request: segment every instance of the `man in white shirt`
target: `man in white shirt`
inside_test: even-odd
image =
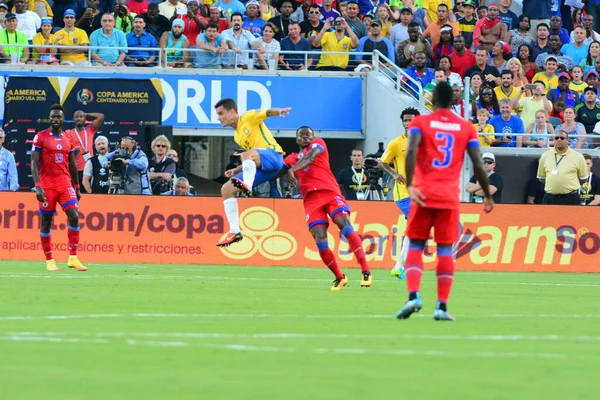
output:
[[[159,14],[164,16],[169,20],[173,19],[174,15],[180,13],[182,15],[187,13],[187,9],[186,5],[182,3],[178,0],[167,0],[159,4]],[[176,10],[181,9],[181,12]],[[177,16],[174,17],[177,18]]]
[[[259,40],[255,38],[253,34],[246,30],[242,29],[243,21],[243,17],[241,13],[234,12],[230,19],[232,28],[226,30],[222,32],[223,37],[230,49],[237,53],[237,58],[234,62],[234,56],[230,53],[223,55],[222,60],[223,68],[229,69],[238,66],[243,68],[249,65],[252,65],[252,61],[249,57],[249,53],[242,53],[243,50],[255,49],[260,51],[255,55],[259,60],[266,51],[266,49],[261,45]]]
[[[41,20],[39,16],[34,12],[26,10],[26,4],[25,0],[15,0],[14,5],[15,9],[15,13],[18,21],[18,29],[26,34],[28,40],[31,44],[33,38],[38,30],[41,28]]]

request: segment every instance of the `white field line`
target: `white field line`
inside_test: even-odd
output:
[[[568,287],[600,287],[600,284],[578,283],[565,283],[543,282],[486,282],[480,281],[482,282],[469,282],[470,284],[479,285],[514,285],[537,286],[552,286],[563,287],[561,286]]]
[[[287,314],[226,314],[218,313],[212,314],[148,313],[118,314],[90,314],[68,315],[26,316],[0,316],[0,321],[41,320],[60,320],[83,319],[124,318],[197,318],[201,319],[236,318],[263,318],[268,319],[288,318],[301,319],[301,318],[312,319],[394,319],[394,314],[325,314],[321,315]],[[482,314],[476,315],[472,314],[470,315],[460,315],[459,318],[471,318],[486,319],[491,318],[526,319],[600,319],[600,314]],[[422,313],[415,316],[417,318],[431,318],[431,316]]]
[[[116,341],[87,342],[83,339],[66,339],[51,337],[23,336],[0,336],[0,341],[33,342],[48,342],[60,344],[94,343],[107,344],[124,344],[135,346],[166,347],[192,347],[220,349],[235,351],[260,352],[289,353],[338,354],[359,355],[424,356],[432,357],[485,358],[517,358],[552,359],[563,360],[569,358],[569,355],[560,353],[547,353],[543,352],[537,353],[511,352],[455,352],[431,350],[424,351],[410,350],[386,350],[355,348],[326,348],[322,347],[314,348],[281,347],[269,346],[261,346],[233,343],[222,344],[201,342],[193,343],[182,341],[151,341],[127,339],[123,342]]]
[[[557,341],[580,342],[593,342],[600,341],[600,336],[587,336],[535,335],[462,335],[408,334],[360,334],[292,333],[288,332],[278,333],[235,333],[213,332],[100,332],[94,333],[73,331],[69,332],[29,332],[9,332],[5,334],[10,337],[43,337],[112,338],[175,338],[198,339],[212,338],[225,339],[241,338],[246,339],[365,339],[389,339],[463,341]]]

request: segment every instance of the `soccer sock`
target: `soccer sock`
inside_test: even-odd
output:
[[[354,253],[361,267],[363,273],[367,272],[370,273],[370,271],[363,248],[361,239],[355,231],[352,225],[345,225],[341,231],[342,235],[346,237],[348,241],[350,246],[350,250]]]
[[[406,260],[410,243],[410,239],[406,236],[405,235],[403,239],[401,251],[395,266],[394,268],[400,270],[403,264],[406,265]]]
[[[320,257],[324,263],[330,270],[336,278],[343,278],[343,274],[340,269],[335,258],[335,256],[331,249],[329,249],[327,240],[326,241],[318,242],[316,244],[318,248]]]
[[[226,215],[228,221],[230,226],[230,233],[239,233],[240,231],[239,225],[238,204],[236,198],[228,198],[223,201]]]
[[[438,257],[438,261],[436,269],[438,298],[438,308],[439,308],[445,311],[451,288],[453,282],[454,268],[454,262],[452,254],[452,247],[448,246],[438,247],[437,253]]]
[[[422,246],[412,243],[409,244],[406,262],[406,274],[407,286],[409,294],[409,300],[413,300],[419,297],[419,293],[421,284],[421,280],[423,272],[423,259],[422,257],[424,248]]]
[[[72,256],[77,256],[77,251],[79,243],[79,240],[80,226],[73,227],[69,225],[68,228],[68,243],[69,255]]]
[[[242,162],[243,172],[242,174],[244,183],[250,188],[254,187],[253,186],[254,181],[256,173],[256,165],[253,160],[249,159]]]
[[[50,232],[44,233],[46,232],[40,232],[40,238],[42,246],[46,259],[46,261],[54,259],[53,258],[52,253],[51,234]]]

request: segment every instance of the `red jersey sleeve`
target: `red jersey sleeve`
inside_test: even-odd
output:
[[[478,148],[480,147],[480,143],[477,132],[473,124],[467,123],[465,125],[464,123],[464,128],[468,133],[469,131],[468,139],[467,148]]]
[[[284,160],[284,164],[288,169],[294,166],[298,161],[298,153],[290,153]]]
[[[32,151],[41,152],[41,151],[43,147],[43,135],[42,135],[39,133],[37,133],[34,138],[33,140]]]
[[[311,150],[314,148],[315,148],[319,149],[320,153],[324,153],[326,151],[327,147],[323,139],[319,138],[314,138],[309,145],[309,150]]]

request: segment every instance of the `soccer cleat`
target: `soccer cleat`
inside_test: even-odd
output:
[[[434,320],[439,321],[455,321],[455,318],[448,313],[450,312],[437,309],[434,312]]]
[[[413,313],[418,312],[422,309],[422,304],[421,300],[418,298],[416,299],[407,301],[402,309],[396,314],[396,318],[399,319],[408,319]]]
[[[241,191],[241,193],[247,197],[253,197],[253,193],[251,188],[250,188],[241,180],[236,178],[232,178],[231,181],[234,187]]]
[[[60,271],[60,270],[56,264],[55,260],[53,259],[46,261],[46,267],[48,271]]]
[[[372,283],[372,277],[370,272],[363,272],[362,275],[362,279],[360,285],[362,287],[370,287]]]
[[[344,276],[343,274],[343,278],[336,278],[333,282],[333,284],[331,288],[332,291],[340,291],[342,288],[343,287],[348,284],[348,279],[345,274]]]
[[[405,270],[404,266],[401,266],[400,269],[392,268],[390,274],[392,277],[396,277],[401,280],[406,280]]]
[[[76,256],[70,256],[68,261],[67,266],[70,268],[74,268],[78,271],[87,271],[88,269],[80,262]]]
[[[226,247],[234,243],[241,241],[243,238],[242,234],[238,232],[239,233],[228,233],[224,239],[215,244],[219,247]]]

